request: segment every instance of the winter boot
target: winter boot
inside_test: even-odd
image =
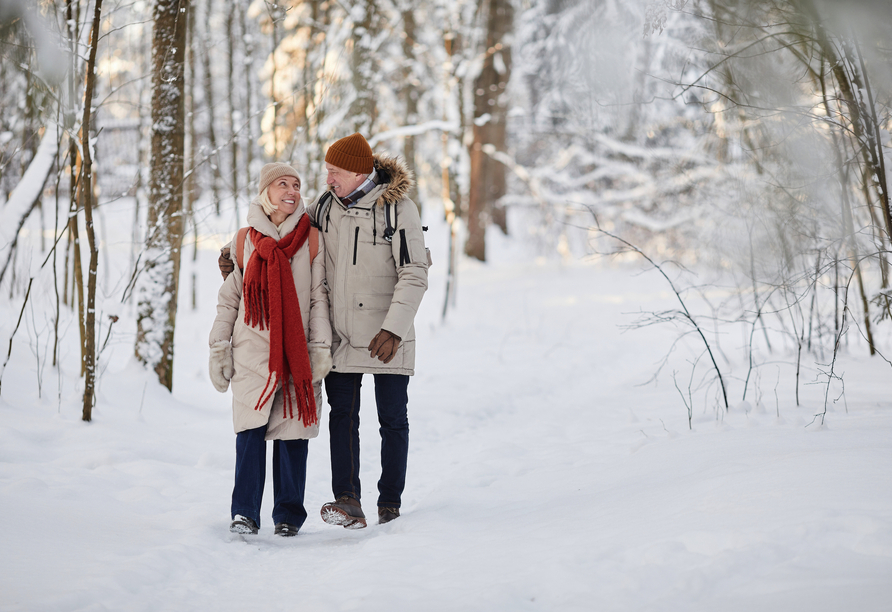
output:
[[[290,537],[298,535],[299,528],[293,525],[286,523],[282,522],[275,525],[275,534],[284,537]]]
[[[345,495],[340,497],[335,501],[324,504],[321,510],[321,515],[324,522],[333,525],[340,525],[350,529],[359,529],[367,527],[367,523],[359,501],[350,497]]]
[[[244,535],[253,534],[257,534],[259,529],[257,525],[253,519],[237,514],[234,517],[230,526],[230,532]]]
[[[389,522],[399,517],[400,515],[399,508],[389,507],[378,507],[378,524],[384,524]]]

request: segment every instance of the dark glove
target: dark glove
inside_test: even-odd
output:
[[[401,338],[386,330],[382,329],[372,340],[368,348],[373,358],[377,358],[385,364],[389,363],[395,355],[401,341]]]
[[[233,262],[230,258],[230,247],[223,247],[221,250],[221,254],[218,259],[218,265],[224,280],[228,277],[229,274],[233,272],[235,266]]]

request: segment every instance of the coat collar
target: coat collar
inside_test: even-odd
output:
[[[287,217],[279,229],[265,213],[261,205],[257,199],[253,200],[250,205],[247,216],[248,225],[261,233],[274,239],[277,241],[294,230],[302,215],[306,213],[306,209],[302,197],[298,203],[294,213]]]

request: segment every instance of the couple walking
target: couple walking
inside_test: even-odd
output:
[[[296,169],[285,163],[269,163],[261,170],[259,192],[248,209],[248,228],[241,228],[219,261],[225,280],[218,294],[217,314],[210,335],[210,378],[220,393],[232,386],[236,457],[230,531],[243,534],[258,533],[266,466],[266,440],[273,440],[273,519],[276,535],[295,536],[307,517],[304,501],[308,439],[318,436],[323,382],[328,400],[333,501],[321,507],[324,522],[354,529],[367,526],[361,506],[359,471],[359,415],[362,374],[373,373],[381,439],[381,476],[378,482],[378,523],[385,523],[399,517],[408,455],[407,386],[414,369],[414,318],[427,286],[428,258],[416,205],[406,196],[414,181],[406,166],[396,159],[374,154],[364,137],[357,133],[331,144],[325,155],[328,189],[306,209],[300,197],[301,179]]]

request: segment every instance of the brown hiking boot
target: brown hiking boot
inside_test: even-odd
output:
[[[333,525],[340,525],[349,529],[359,529],[367,527],[367,523],[359,501],[350,497],[345,495],[340,497],[335,501],[327,503],[321,508],[321,516],[324,522]]]
[[[389,507],[378,507],[378,524],[384,524],[389,522],[399,517],[400,515],[399,508]]]

